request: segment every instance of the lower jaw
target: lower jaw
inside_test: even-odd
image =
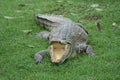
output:
[[[54,63],[61,63],[62,61],[60,59],[56,60],[51,58],[51,62]]]
[[[62,63],[59,61],[52,61],[52,63]]]

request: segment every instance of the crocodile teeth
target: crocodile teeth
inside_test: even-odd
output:
[[[52,62],[56,62],[56,63],[61,61],[62,58],[66,51],[68,47],[68,45],[62,44],[56,42],[52,44],[51,47],[51,56]]]

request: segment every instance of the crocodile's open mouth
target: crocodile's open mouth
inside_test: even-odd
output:
[[[50,49],[51,59],[53,63],[59,63],[64,61],[68,53],[69,44],[68,46],[68,44],[64,44],[57,42],[55,42],[51,44]]]

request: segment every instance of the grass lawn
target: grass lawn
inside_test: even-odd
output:
[[[0,0],[0,80],[120,80],[120,0]],[[35,33],[45,30],[44,28],[38,26],[35,21],[34,18],[34,14],[36,14],[38,13],[45,14],[43,13],[52,14],[59,14],[72,19],[73,21],[82,23],[88,31],[89,33],[89,44],[92,45],[96,53],[96,55],[92,57],[85,54],[76,56],[75,58],[68,60],[64,63],[59,65],[55,65],[51,63],[49,55],[45,55],[42,63],[37,65],[35,63],[33,57],[35,53],[41,50],[43,50],[47,48],[49,42],[41,38],[35,36]],[[101,32],[97,30],[96,22],[100,22],[101,28]],[[31,32],[30,34],[26,34],[26,30],[30,30]]]

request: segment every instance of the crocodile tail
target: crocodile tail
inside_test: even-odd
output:
[[[67,18],[62,17],[64,16],[58,15],[51,15],[45,14],[47,15],[40,14],[36,14],[38,15],[35,15],[37,23],[43,26],[47,29],[50,30],[54,28],[55,27],[57,27],[61,24],[65,22],[66,22],[71,20]]]

